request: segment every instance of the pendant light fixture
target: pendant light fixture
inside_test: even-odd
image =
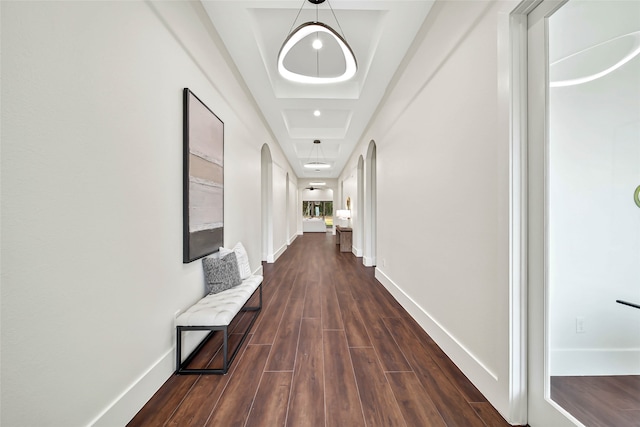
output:
[[[318,5],[324,2],[325,0],[307,0],[311,3],[316,5],[316,22],[305,22],[289,33],[282,46],[279,52],[277,62],[278,72],[285,78],[289,80],[301,83],[316,84],[324,84],[342,82],[351,79],[355,74],[357,70],[357,62],[352,50],[343,35],[338,34],[335,30],[325,23],[319,22],[318,17]],[[345,66],[344,74],[334,77],[321,77],[318,72],[315,76],[297,73],[288,69],[285,63],[285,59],[293,47],[306,37],[315,33],[317,34],[322,33],[327,34],[335,40],[344,56]],[[319,70],[320,51],[322,48],[322,43],[319,38],[314,41],[312,45],[316,52],[316,70]],[[343,33],[342,29],[328,0],[327,1],[331,11],[341,32]],[[304,1],[301,7],[291,28],[294,27],[297,19],[304,6]]]
[[[319,171],[322,169],[327,169],[331,167],[330,164],[320,160],[320,156],[319,154],[321,141],[317,139],[313,141],[314,145],[310,153],[308,161],[304,165],[305,168],[310,169],[314,169],[315,171]],[[311,160],[313,159],[314,150],[315,152],[315,160]],[[323,158],[324,161],[324,155]]]

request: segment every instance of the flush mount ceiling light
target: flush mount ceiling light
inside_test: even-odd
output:
[[[325,84],[342,82],[351,79],[355,74],[357,70],[357,62],[351,48],[344,37],[339,34],[332,28],[328,25],[318,21],[318,12],[317,5],[324,2],[326,0],[307,0],[311,3],[316,5],[316,21],[304,23],[289,33],[280,50],[278,56],[277,65],[279,74],[289,80],[301,83],[316,84]],[[285,63],[285,59],[292,49],[295,46],[306,37],[315,33],[319,36],[312,42],[312,47],[316,52],[316,75],[309,75],[295,72],[287,68]],[[320,76],[319,71],[320,51],[324,45],[319,37],[320,33],[327,34],[334,39],[344,56],[345,68],[343,74],[336,76]],[[327,2],[331,11],[341,32],[342,30],[329,1]],[[303,3],[292,26],[293,27],[305,3]]]
[[[310,182],[309,185],[314,186],[322,186],[326,185],[326,182]]]
[[[304,165],[305,168],[310,169],[314,169],[315,171],[319,171],[322,169],[327,169],[331,167],[329,164],[323,161],[320,161],[320,157],[319,153],[321,140],[313,140],[314,146],[313,147],[308,160]],[[315,151],[315,160],[312,160],[314,151]]]

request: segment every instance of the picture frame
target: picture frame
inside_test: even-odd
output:
[[[188,88],[184,88],[183,93],[183,263],[188,263],[218,251],[224,241],[224,122],[210,109]]]

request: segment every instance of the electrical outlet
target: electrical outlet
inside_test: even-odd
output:
[[[382,259],[382,267],[386,267],[386,259]]]
[[[576,333],[581,334],[586,333],[585,322],[585,318],[581,316],[577,317],[576,318]]]

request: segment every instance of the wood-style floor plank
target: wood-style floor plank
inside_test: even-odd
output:
[[[287,305],[278,330],[266,369],[268,371],[293,371],[294,368],[302,317],[302,313],[304,300],[297,298],[292,298]]]
[[[584,424],[590,427],[632,427],[640,426],[640,376],[568,376],[564,377],[554,376],[551,379],[551,398]]]
[[[287,426],[293,427],[304,426],[321,426],[325,424],[324,387],[322,332],[321,320],[317,318],[303,318],[301,324],[298,351],[287,420]]]
[[[192,427],[214,426],[371,427],[380,426],[435,427],[502,427],[508,425],[429,336],[399,305],[374,276],[374,268],[362,266],[362,260],[349,253],[341,253],[331,234],[308,233],[298,237],[274,264],[264,264],[263,308],[227,376],[173,375],[128,424],[133,427],[178,425]],[[220,338],[219,334],[206,344],[190,366],[211,366],[220,363]],[[246,313],[234,319],[231,345],[238,342],[254,313]],[[632,420],[638,409],[627,399],[618,415]],[[634,388],[618,384],[614,386],[633,393]]]
[[[376,305],[370,305],[364,306],[360,305],[359,311],[368,332],[369,337],[380,359],[381,364],[383,371],[410,371],[411,368],[402,352],[394,340],[392,335],[386,327],[383,319],[379,317]],[[375,307],[374,311],[371,307]]]
[[[326,405],[326,427],[338,427],[347,426],[354,427],[365,426],[363,415],[348,347],[344,332],[336,330],[325,330],[323,343]]]
[[[343,320],[346,336],[350,347],[370,347],[372,345],[356,304],[351,295],[343,286],[337,285],[337,293],[340,310]]]
[[[343,321],[340,310],[334,285],[329,279],[322,287],[321,297],[323,329],[327,329],[340,330],[344,329]]]
[[[626,426],[631,427],[640,427],[640,410],[622,410],[620,413],[620,418],[622,419]]]
[[[130,427],[155,426],[163,426],[176,410],[177,405],[183,400],[199,377],[192,375],[181,376],[173,375],[165,383],[127,425]]]
[[[195,425],[204,425],[209,418],[217,402],[228,382],[229,376],[216,376],[211,375],[200,377],[192,389],[165,425],[171,427],[175,427]]]
[[[286,416],[292,380],[292,372],[265,372],[256,395],[255,401],[245,427],[260,427],[264,426],[277,427],[281,427],[285,425]]]
[[[467,378],[462,372],[424,330],[419,326],[415,320],[407,317],[406,324],[412,331],[416,337],[423,345],[429,355],[443,372],[450,378],[452,383],[465,397],[470,402],[487,402],[486,398],[479,391]]]
[[[505,421],[497,411],[490,403],[486,402],[472,402],[470,404],[479,416],[484,422],[486,426],[493,427],[510,427],[510,424]]]
[[[205,425],[210,427],[223,426],[243,426],[247,419],[254,400],[266,361],[271,347],[267,345],[248,345],[247,348],[238,364],[249,369],[238,368],[232,377],[230,377],[225,391],[220,398],[209,420]],[[254,368],[261,375],[255,375]]]
[[[306,290],[305,303],[303,313],[303,318],[321,318],[322,312],[322,303],[321,301],[322,293],[319,280],[317,279],[307,279],[305,283],[307,291]]]
[[[485,425],[464,397],[424,349],[421,342],[416,341],[415,337],[402,319],[395,318],[393,319],[386,319],[394,333],[397,343],[407,356],[410,364],[424,388],[429,395],[448,426],[485,427]]]
[[[353,362],[361,402],[362,402],[365,419],[368,427],[385,427],[406,426],[404,419],[397,404],[395,397],[380,365],[375,351],[371,348],[351,348],[350,350]]]
[[[414,372],[391,372],[386,374],[388,380],[398,403],[400,409],[408,426],[416,426],[447,427],[440,414],[428,395],[422,387]]]
[[[262,317],[263,320],[255,326],[254,332],[251,344],[272,344],[276,334],[290,293],[292,288],[292,283],[285,283],[280,284],[279,289],[275,292],[274,296],[268,306],[262,309],[264,313]],[[265,318],[270,320],[268,321],[264,321]]]

